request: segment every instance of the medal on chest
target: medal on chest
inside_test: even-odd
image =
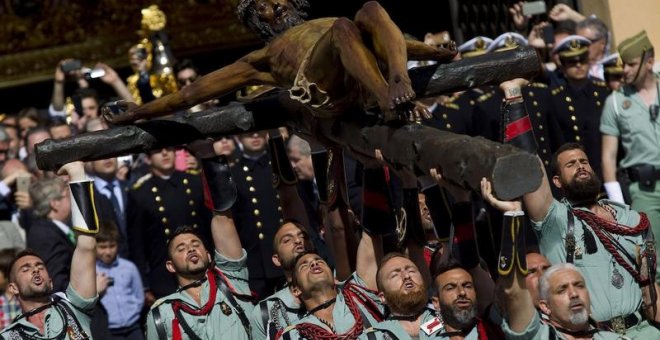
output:
[[[623,276],[618,269],[618,268],[614,267],[612,274],[611,282],[614,287],[620,290],[623,286],[624,280]]]
[[[438,317],[436,317],[432,319],[421,325],[420,328],[427,336],[432,334],[444,328],[444,324],[442,320]]]
[[[230,306],[226,303],[224,301],[220,303],[220,306],[222,313],[228,316],[232,314],[232,310]]]

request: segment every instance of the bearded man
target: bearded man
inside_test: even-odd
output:
[[[254,306],[248,284],[247,253],[242,247],[230,210],[236,199],[236,189],[232,180],[226,158],[209,156],[213,151],[212,143],[205,143],[206,149],[201,148],[195,150],[196,155],[201,158],[214,211],[211,227],[215,250],[213,257],[198,234],[197,229],[190,227],[181,227],[174,232],[167,245],[168,259],[166,263],[167,270],[175,275],[179,286],[176,292],[156,301],[147,315],[146,326],[146,339],[172,339],[176,340],[189,339],[251,339],[251,329],[248,318]]]
[[[82,162],[73,162],[63,166],[57,174],[69,176],[69,189],[64,190],[58,200],[60,205],[70,206],[72,223],[76,245],[70,262],[70,279],[65,292],[54,293],[54,284],[44,261],[35,251],[27,249],[17,254],[9,265],[9,278],[8,291],[17,299],[22,312],[10,325],[0,332],[0,339],[91,339],[91,319],[98,297],[96,286],[95,252],[96,240],[94,236],[99,229],[94,202],[93,182],[86,177]]]
[[[392,340],[421,339],[476,339],[501,337],[500,331],[489,322],[480,318],[477,297],[477,288],[469,271],[464,268],[455,260],[448,260],[436,268],[433,282],[436,293],[432,298],[434,309],[429,308],[429,296],[427,287],[418,268],[406,255],[399,253],[389,253],[383,259],[377,273],[377,281],[380,299],[387,307],[390,313],[387,319],[375,325],[360,336],[363,340],[380,339]]]
[[[544,177],[540,186],[536,191],[523,195],[523,201],[527,214],[531,220],[538,237],[541,251],[551,263],[573,263],[581,272],[591,293],[592,317],[604,328],[632,338],[658,338],[660,334],[658,329],[648,324],[660,321],[658,310],[657,286],[654,282],[656,257],[654,247],[654,237],[646,215],[633,210],[627,205],[599,198],[600,179],[596,175],[582,146],[576,143],[562,145],[554,154],[551,168],[554,172],[552,179],[554,185],[561,189],[566,198],[561,202],[553,198],[548,180]],[[520,86],[525,80],[514,80],[501,85],[505,93],[505,100],[519,100]],[[489,185],[482,186],[485,196],[495,207],[502,204],[490,194]]]

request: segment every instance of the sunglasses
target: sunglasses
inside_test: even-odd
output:
[[[183,86],[191,84],[198,79],[199,76],[197,75],[193,76],[192,76],[185,78],[179,78],[178,77],[177,82],[179,86]]]
[[[560,60],[562,64],[567,66],[568,67],[577,66],[575,65],[580,64],[584,65],[588,63],[588,55],[585,54],[585,55],[568,58],[560,58]]]

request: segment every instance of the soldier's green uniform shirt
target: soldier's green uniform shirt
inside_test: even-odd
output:
[[[612,255],[608,252],[589,226],[585,226],[596,240],[597,252],[590,254],[586,253],[583,238],[583,222],[575,217],[574,222],[574,233],[576,244],[573,264],[578,267],[585,279],[590,296],[592,317],[597,321],[607,321],[618,316],[626,316],[639,310],[642,303],[642,291],[632,275],[616,262]],[[568,218],[567,211],[570,204],[566,201],[560,202],[554,199],[544,221],[533,221],[534,227],[538,235],[540,250],[552,264],[564,263],[568,260],[565,241],[567,232]],[[601,200],[600,203],[608,205],[615,209],[617,222],[623,226],[633,227],[639,223],[639,214],[628,206],[607,200]],[[643,235],[627,236],[612,234],[612,238],[627,252],[630,257],[637,259],[639,252],[645,248]],[[626,335],[630,337],[641,336],[648,339],[655,338],[660,339],[660,332],[645,321],[639,325],[630,328]],[[613,275],[622,275],[623,283],[622,288],[616,288],[612,282]],[[589,211],[585,208],[576,208],[583,210]]]
[[[444,326],[440,318],[436,318],[437,311],[428,308],[422,313],[419,332],[417,337],[412,337],[406,333],[397,320],[385,320],[366,330],[359,338],[361,340],[405,340],[409,339],[420,340],[432,339],[447,340],[451,339],[451,334],[446,334]],[[486,317],[489,321],[482,320],[490,325],[484,325],[484,330],[493,332],[503,321],[502,316],[496,305],[491,305],[487,310]],[[476,324],[464,338],[465,340],[479,340],[478,328]],[[490,338],[497,337],[498,336],[493,333]]]
[[[397,320],[385,320],[366,330],[358,339],[363,340],[370,340],[374,339],[379,340],[412,340],[413,338],[409,335],[405,331]],[[419,335],[415,339],[423,340],[430,339],[442,339],[440,340],[450,339],[450,337],[442,336],[443,328],[439,328],[428,334],[422,330],[419,331]],[[428,322],[435,319],[434,311],[427,309],[422,315],[421,327],[422,327]],[[464,340],[478,340],[478,334],[477,327],[473,327],[469,333],[465,336]]]
[[[44,330],[45,334],[40,334],[38,328],[28,321],[23,317],[14,322],[2,331],[0,335],[2,339],[22,339],[18,333],[18,328],[22,328],[25,333],[37,339],[49,339],[55,337],[62,332],[65,327],[76,327],[75,323],[66,322],[64,317],[61,313],[62,309],[52,306],[46,312],[44,323]],[[99,296],[87,299],[81,297],[69,284],[66,293],[66,298],[62,298],[59,303],[66,304],[72,312],[74,317],[78,322],[87,336],[91,338],[91,332],[90,327],[91,321],[91,317]],[[63,339],[72,339],[67,332]]]
[[[375,292],[367,289],[364,281],[355,272],[349,279],[338,285],[339,292],[338,292],[335,303],[333,307],[333,317],[336,334],[343,334],[352,328],[355,324],[355,320],[346,303],[346,298],[341,289],[349,282],[358,286],[358,289],[369,297],[370,300],[374,302],[381,315],[385,312],[385,308]],[[315,315],[307,315],[296,322],[291,326],[287,327],[284,332],[291,340],[302,339],[301,335],[297,331],[293,326],[298,324],[309,323],[322,327],[329,331],[331,331],[325,323],[321,322]],[[363,316],[367,318],[364,322],[364,328],[368,328],[378,322],[371,313],[361,302],[357,301],[356,303]]]
[[[641,164],[651,164],[660,170],[660,118],[653,122],[651,120],[649,109],[635,89],[629,86],[624,86],[621,90],[614,92],[608,96],[601,118],[600,131],[604,134],[619,137],[626,154],[620,163],[621,167],[626,168]]]
[[[515,340],[537,340],[560,339],[566,339],[561,333],[557,332],[553,326],[545,322],[542,322],[539,313],[534,313],[534,316],[524,331],[520,333],[515,332],[511,330],[507,322],[503,320],[502,329],[506,335],[506,339]],[[610,340],[629,339],[627,338],[615,333],[600,330],[593,334],[593,340]],[[556,336],[551,337],[551,333]]]
[[[614,92],[607,98],[601,119],[600,131],[604,134],[619,137],[626,156],[621,160],[619,167],[624,168],[646,164],[654,165],[657,172],[660,168],[660,118],[652,122],[649,109],[634,88],[629,86],[624,86],[620,91]],[[637,211],[645,212],[648,216],[656,236],[656,249],[658,249],[660,232],[660,183],[656,180],[655,191],[641,191],[638,182],[631,183],[629,188],[632,202],[631,207]],[[656,282],[660,284],[660,260],[657,264]],[[660,103],[660,97],[656,99],[656,104]]]
[[[304,308],[296,300],[292,294],[288,286],[263,300],[254,308],[251,314],[250,321],[252,329],[253,339],[257,340],[262,339],[267,339],[271,331],[269,328],[274,326],[275,332],[280,329],[286,328],[300,319],[305,312]],[[267,309],[265,312],[262,309],[264,305]]]
[[[185,321],[200,339],[229,339],[233,340],[248,339],[248,335],[238,315],[238,311],[222,293],[218,291],[213,308],[207,315],[195,316],[182,312]],[[192,306],[201,307],[186,291],[173,293],[155,302],[147,316],[146,324],[147,339],[159,339],[154,317],[154,309],[158,309],[168,338],[172,339],[172,322],[175,317],[170,300],[179,300]],[[244,249],[240,258],[236,260],[230,260],[215,251],[215,265],[222,271],[237,293],[245,295],[251,295],[248,283],[248,270],[246,266],[247,255]],[[202,290],[200,300],[202,305],[208,301],[210,291],[208,279],[202,285]],[[236,302],[240,305],[248,318],[254,307],[252,303],[235,298]],[[183,339],[189,339],[180,325]]]

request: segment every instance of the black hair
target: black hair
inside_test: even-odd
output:
[[[172,243],[173,240],[180,235],[185,234],[191,234],[195,236],[201,240],[204,245],[204,240],[196,229],[190,226],[185,225],[183,226],[177,227],[170,237],[167,242],[167,251],[168,259],[172,260],[171,259],[171,251],[170,247]]]
[[[553,155],[550,168],[551,168],[553,176],[558,176],[560,173],[560,165],[558,161],[558,158],[560,154],[567,151],[574,150],[578,149],[586,153],[584,146],[579,143],[569,142],[561,145]]]
[[[7,268],[8,274],[7,276],[11,282],[14,278],[13,275],[13,268],[17,261],[24,257],[29,256],[33,256],[38,258],[43,261],[43,260],[33,249],[27,248],[17,253],[12,260]]]
[[[174,73],[175,75],[179,73],[181,71],[185,69],[192,69],[195,73],[199,75],[200,74],[199,70],[193,62],[189,59],[183,59],[175,64],[173,68],[174,69]]]
[[[320,256],[316,251],[308,250],[307,250],[302,253],[297,255],[293,262],[293,269],[291,273],[291,284],[294,286],[298,286],[297,277],[297,273],[296,266],[297,264],[304,256],[312,254],[315,255]]]

